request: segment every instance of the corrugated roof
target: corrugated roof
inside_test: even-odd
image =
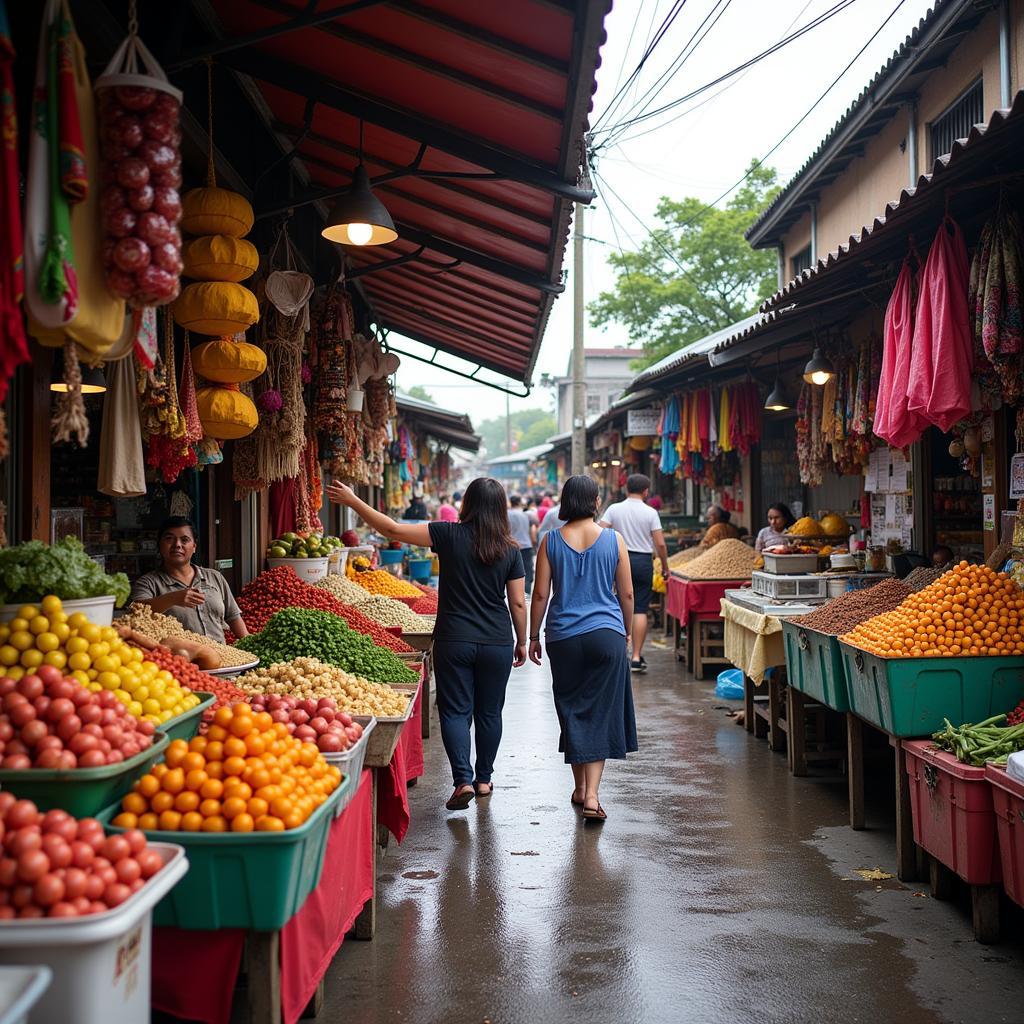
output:
[[[517,462],[528,462],[539,458],[551,451],[553,447],[552,443],[546,442],[510,454],[485,460],[485,465],[489,466],[509,464]]]
[[[652,383],[680,370],[687,364],[704,358],[724,340],[739,331],[743,331],[760,319],[761,315],[756,313],[744,319],[712,333],[672,353],[644,370],[635,377],[626,390],[626,394],[630,394],[635,389]]]
[[[312,188],[302,196],[282,195],[256,213],[269,217],[315,199],[329,201],[349,187],[362,150],[376,193],[393,217],[400,238],[386,246],[345,248],[354,277],[374,267],[358,281],[379,326],[524,382],[530,380],[554,297],[563,290],[562,268],[572,204],[593,194],[579,184],[582,137],[590,110],[608,0],[575,3],[525,0],[486,4],[441,0],[331,1],[320,8],[290,0],[207,0],[235,47],[218,49],[217,62],[256,82],[279,135],[295,146],[294,157],[308,172]]]
[[[969,172],[973,176],[976,169],[988,168],[991,158],[987,151],[996,147],[1007,131],[1024,127],[1024,90],[1016,94],[1011,108],[994,111],[987,123],[974,126],[967,138],[954,143],[951,153],[936,160],[930,172],[921,176],[916,186],[902,190],[898,198],[887,204],[881,214],[868,225],[863,226],[858,234],[850,236],[848,242],[791,281],[762,305],[761,312],[772,314],[800,299],[807,286],[819,280],[824,273],[839,265],[846,265],[853,258],[864,254],[865,248],[879,242],[883,235],[887,238],[902,222],[906,222],[931,197]],[[965,174],[957,174],[962,169]]]
[[[424,433],[470,452],[478,451],[481,439],[474,433],[472,421],[467,414],[445,409],[434,403],[415,398],[401,392],[396,392],[396,405],[400,412],[404,412],[420,426]]]
[[[855,141],[848,136],[858,122],[871,134],[868,122],[880,118],[888,121],[904,98],[891,95],[898,84],[906,91],[907,83],[903,80],[914,73],[914,68],[928,56],[930,65],[935,56],[931,49],[942,42],[954,46],[960,38],[948,39],[955,29],[959,33],[963,15],[979,20],[988,10],[980,10],[976,0],[936,0],[934,7],[930,9],[882,67],[866,85],[803,165],[747,231],[746,236],[752,245],[769,244],[767,233],[783,207],[794,205],[803,191],[814,186],[815,182],[809,179],[812,171],[824,172],[833,161],[843,162],[843,168],[851,161],[843,155],[843,150]],[[778,224],[772,238],[784,229]],[[921,73],[929,73],[935,68],[932,64]]]

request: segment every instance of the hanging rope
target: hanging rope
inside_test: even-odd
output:
[[[213,62],[211,57],[207,57],[205,61],[207,70],[207,99],[208,129],[207,152],[207,168],[206,185],[211,188],[216,187],[216,179],[214,155],[213,112]]]
[[[64,345],[64,367],[63,378],[68,390],[59,395],[56,402],[56,408],[51,420],[53,444],[75,440],[79,446],[86,447],[89,435],[89,425],[82,396],[82,384],[81,373],[76,344],[69,338]]]

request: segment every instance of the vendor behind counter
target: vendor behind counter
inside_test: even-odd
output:
[[[192,561],[196,553],[196,540],[193,524],[185,517],[171,517],[162,523],[157,534],[161,567],[137,578],[132,585],[130,600],[149,605],[153,611],[173,616],[187,629],[223,643],[227,628],[238,638],[249,635],[240,611],[224,575],[215,570],[194,565]]]

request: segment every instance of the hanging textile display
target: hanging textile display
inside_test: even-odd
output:
[[[5,211],[0,231],[0,404],[6,397],[9,381],[17,366],[30,360],[20,306],[24,290],[23,245],[20,205],[17,143],[18,135],[14,89],[13,65],[15,54],[10,34],[4,0],[0,0],[0,126],[3,142],[0,158],[0,199]],[[6,427],[0,423],[3,442],[6,446]]]
[[[337,457],[337,445],[345,425],[346,396],[348,383],[346,347],[352,343],[352,317],[351,302],[346,292],[336,284],[330,287],[317,312],[311,339],[311,350],[316,363],[313,415],[315,427],[325,436],[324,459],[330,461]]]
[[[1021,250],[1021,222],[1003,185],[1000,192],[996,213],[982,229],[970,274],[969,307],[973,331],[976,374],[983,391],[1012,405],[1021,399],[1024,382],[1024,311],[1022,307],[1021,290],[1024,274]]]
[[[127,317],[121,341],[108,354],[105,362],[106,392],[104,396],[100,441],[97,490],[112,497],[134,497],[146,494],[145,463],[142,441],[142,431],[135,385],[134,354],[135,342],[134,319]]]
[[[196,452],[188,439],[189,427],[181,407],[175,364],[173,325],[170,315],[164,313],[164,345],[162,365],[153,371],[151,386],[146,387],[142,398],[143,410],[143,432],[147,437],[146,464],[157,469],[165,483],[174,483],[182,471],[197,464]]]
[[[234,496],[236,501],[242,501],[253,494],[266,488],[266,482],[260,478],[257,467],[256,444],[255,433],[250,433],[234,443],[232,458],[232,477],[234,485]],[[254,397],[253,385],[250,381],[239,384],[240,392],[252,401]]]
[[[678,467],[679,459],[675,445],[680,429],[680,406],[679,399],[673,395],[666,401],[663,410],[660,434],[661,438],[661,455],[659,469],[663,475],[673,475]]]
[[[973,363],[973,344],[967,306],[969,275],[966,247],[959,225],[947,215],[937,232],[922,272],[915,317],[908,389],[908,409],[945,433],[958,421],[970,413]]]
[[[913,336],[913,296],[915,284],[912,262],[917,262],[916,254],[911,250],[904,259],[884,316],[884,340],[873,432],[892,448],[903,448],[920,438],[926,425],[924,417],[908,408],[908,394]]]
[[[807,486],[820,486],[824,471],[824,448],[821,436],[821,417],[823,388],[803,382],[797,404],[796,437],[800,482]]]

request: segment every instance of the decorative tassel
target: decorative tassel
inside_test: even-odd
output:
[[[86,447],[89,436],[89,425],[85,410],[81,388],[82,384],[79,360],[75,343],[69,339],[64,344],[64,371],[63,378],[68,390],[58,396],[55,410],[51,422],[53,443],[69,442],[74,439],[80,447]]]

